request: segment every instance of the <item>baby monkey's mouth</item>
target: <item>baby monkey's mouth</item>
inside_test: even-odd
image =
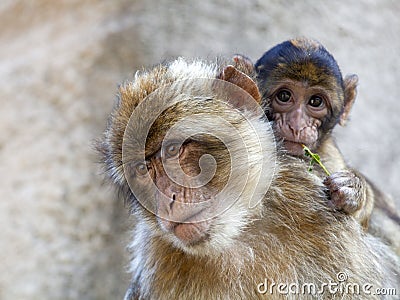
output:
[[[287,140],[284,140],[283,143],[284,147],[291,155],[295,155],[299,156],[304,154],[304,153],[303,146],[302,148],[303,143],[299,141],[299,142]]]
[[[304,154],[304,150],[303,145],[309,147],[307,148],[314,149],[315,147],[315,143],[313,142],[307,142],[298,140],[294,140],[283,138],[283,145],[285,149],[289,152],[289,154],[296,156],[303,156]]]

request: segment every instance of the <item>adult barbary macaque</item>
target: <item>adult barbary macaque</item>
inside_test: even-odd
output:
[[[259,87],[263,97],[263,104],[269,119],[274,121],[274,128],[277,136],[283,140],[284,146],[290,154],[304,158],[302,144],[319,154],[323,163],[332,174],[324,181],[330,192],[330,203],[338,209],[352,215],[367,229],[374,204],[396,222],[400,222],[399,216],[395,209],[394,202],[380,191],[358,171],[347,166],[331,134],[336,124],[344,126],[356,97],[358,79],[357,75],[348,75],[343,79],[338,65],[333,56],[317,41],[305,38],[297,38],[278,44],[266,52],[255,64],[255,70]],[[246,58],[238,56],[235,60],[240,60],[249,66],[253,64]],[[316,167],[315,169],[321,178],[326,177],[326,173]],[[386,233],[387,238],[391,233]]]
[[[132,280],[125,299],[254,299],[265,297],[262,285],[265,281],[299,285],[313,283],[324,290],[324,283],[339,282],[338,275],[342,271],[348,275],[347,283],[380,287],[396,287],[399,281],[397,257],[380,241],[362,231],[360,226],[351,218],[328,207],[323,184],[319,178],[309,173],[303,161],[276,151],[273,134],[256,102],[260,97],[255,82],[245,74],[232,66],[223,66],[197,61],[189,62],[180,59],[135,76],[135,80],[120,87],[118,100],[111,115],[104,136],[98,145],[109,177],[123,193],[137,218],[130,247]],[[326,285],[325,293],[316,295],[302,295],[322,298],[353,299],[354,295],[338,291],[330,293]],[[266,297],[275,299],[283,296],[276,291]],[[299,295],[289,295],[289,298],[297,299]]]

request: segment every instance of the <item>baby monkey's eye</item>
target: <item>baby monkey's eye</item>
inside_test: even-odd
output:
[[[308,104],[313,107],[318,107],[322,106],[323,102],[324,103],[322,98],[320,96],[314,95],[309,99],[309,100]]]
[[[135,168],[136,170],[136,174],[139,176],[143,176],[147,174],[148,168],[147,170],[147,165],[144,163],[141,163],[137,164]]]
[[[177,156],[179,154],[180,150],[180,145],[176,144],[169,144],[165,149],[165,153],[167,158],[171,158]]]
[[[282,102],[287,102],[289,101],[291,97],[291,93],[287,90],[282,90],[278,92],[276,96],[277,99]]]

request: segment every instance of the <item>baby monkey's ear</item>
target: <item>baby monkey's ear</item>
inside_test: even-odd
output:
[[[258,88],[256,83],[251,79],[251,77],[242,72],[232,65],[227,65],[222,71],[217,78],[231,83],[241,88],[251,95],[259,105],[261,101],[261,95]]]
[[[357,93],[358,77],[356,74],[350,74],[352,75],[347,75],[344,80],[344,87],[345,85],[344,94],[344,106],[343,111],[340,117],[339,124],[342,126],[344,126],[347,120],[350,113],[350,111],[355,101]]]

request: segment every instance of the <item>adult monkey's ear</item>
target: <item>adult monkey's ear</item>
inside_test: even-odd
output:
[[[241,54],[235,54],[232,59],[233,61],[233,66],[247,75],[251,77],[255,76],[255,68],[253,63],[250,58],[247,57]]]
[[[261,95],[258,88],[256,83],[247,75],[232,65],[227,65],[222,71],[217,78],[231,83],[241,88],[253,97],[255,101],[259,104],[261,103]]]
[[[344,80],[344,107],[342,113],[340,117],[339,123],[342,127],[343,126],[345,125],[352,107],[356,98],[357,92],[358,76],[354,74],[350,75],[347,75]]]

